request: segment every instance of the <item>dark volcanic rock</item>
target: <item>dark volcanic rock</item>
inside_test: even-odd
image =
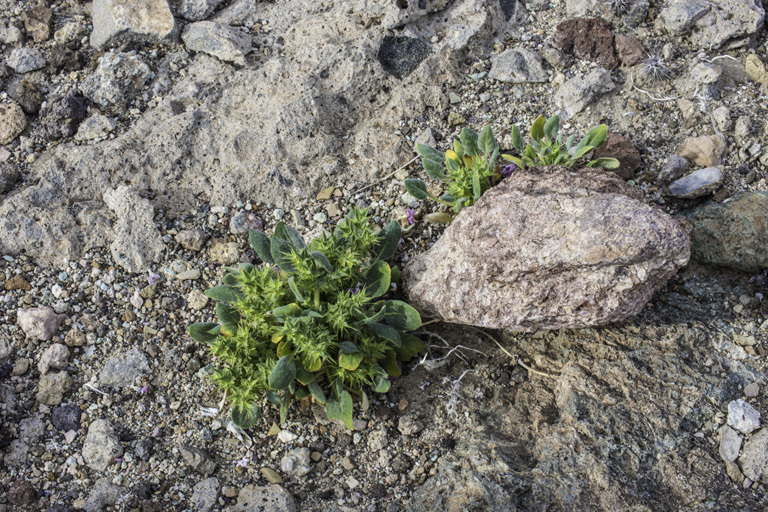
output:
[[[53,140],[65,137],[69,137],[75,134],[80,123],[87,115],[87,100],[78,92],[70,92],[66,96],[52,101],[44,108],[40,111],[40,130],[45,138]]]
[[[607,69],[611,70],[616,68],[619,64],[614,48],[614,39],[610,23],[600,18],[575,18],[561,22],[556,28],[555,43],[566,52],[573,53],[579,58],[598,62]]]
[[[40,109],[45,97],[35,83],[25,79],[23,79],[13,84],[9,89],[9,95],[20,104],[25,113],[30,114],[36,114]]]
[[[641,166],[642,162],[640,153],[629,138],[616,134],[611,133],[607,135],[605,143],[595,151],[593,159],[608,157],[617,159],[620,163],[620,167],[612,171],[626,180],[632,179]]]
[[[64,405],[53,408],[51,415],[51,422],[59,431],[64,432],[71,430],[76,430],[80,428],[81,408],[75,405]]]
[[[401,36],[386,36],[383,40],[378,53],[378,59],[386,71],[397,78],[402,79],[410,75],[431,52],[430,46],[418,39]]]
[[[23,507],[25,508],[30,506],[37,500],[35,487],[32,484],[24,480],[14,480],[11,484],[7,494],[7,498],[10,503],[19,507]]]

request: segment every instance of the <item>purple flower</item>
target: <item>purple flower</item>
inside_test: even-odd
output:
[[[247,467],[249,463],[249,458],[246,456],[244,456],[244,457],[236,462],[236,465],[240,467]]]
[[[145,386],[142,387],[139,392],[140,392],[141,395],[147,395],[149,391],[149,387],[145,385]]]
[[[506,178],[510,176],[516,168],[516,166],[514,163],[510,163],[510,164],[502,168],[501,173],[500,173],[502,178]]]
[[[157,274],[151,271],[147,279],[147,280],[150,286],[154,284],[160,279],[160,275]]]
[[[120,458],[116,457],[115,456],[114,461],[118,463],[122,463],[124,460],[124,458]]]
[[[350,294],[354,295],[360,292],[362,288],[362,283],[360,282],[358,282],[354,288],[349,288],[348,290]]]
[[[402,248],[404,244],[404,239],[402,238],[400,238],[398,242],[398,249]]]
[[[407,220],[410,225],[413,225],[415,221],[415,211],[410,208],[406,208],[406,214]]]

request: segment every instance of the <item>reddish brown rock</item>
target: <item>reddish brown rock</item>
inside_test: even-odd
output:
[[[629,67],[634,65],[641,61],[645,57],[646,53],[641,42],[637,37],[630,35],[615,35],[615,42],[616,50],[619,60],[623,66]]]
[[[562,22],[556,27],[555,43],[564,51],[575,54],[579,58],[597,62],[607,69],[615,69],[619,64],[614,47],[614,39],[610,23],[600,18],[574,18]]]
[[[24,480],[17,480],[12,482],[8,490],[7,497],[8,501],[13,505],[24,508],[28,507],[36,501],[36,490],[30,483]]]
[[[23,277],[19,275],[15,275],[6,281],[3,288],[7,291],[18,290],[22,290],[27,291],[31,290],[31,285]]]
[[[490,190],[472,206],[462,211],[432,248],[412,259],[403,272],[404,284],[411,303],[425,315],[448,322],[515,331],[589,327],[620,321],[638,313],[655,292],[689,260],[691,240],[680,222],[659,209],[642,203],[640,193],[614,174],[599,170],[547,167],[517,172]]]
[[[607,135],[605,143],[595,151],[593,158],[609,157],[617,159],[620,163],[620,167],[612,171],[626,180],[632,179],[642,163],[640,154],[630,139],[621,135],[611,133]]]

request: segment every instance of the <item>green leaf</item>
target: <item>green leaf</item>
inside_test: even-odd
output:
[[[478,139],[478,134],[469,128],[464,126],[460,134],[460,140],[465,154],[472,156],[479,156]]]
[[[463,161],[464,152],[464,148],[459,140],[455,140],[453,141],[454,151],[460,161]]]
[[[219,329],[220,335],[227,337],[231,337],[235,335],[237,331],[238,324],[234,323],[227,323],[221,325]]]
[[[380,337],[390,341],[398,348],[401,344],[401,340],[400,335],[397,329],[393,326],[379,323],[371,323],[369,327],[373,333]]]
[[[386,293],[389,289],[390,285],[391,273],[389,265],[385,262],[380,260],[374,263],[369,269],[366,275],[366,280],[365,285],[366,295],[372,298],[377,298]]]
[[[401,272],[398,266],[393,266],[395,267],[391,267],[390,271],[391,277],[391,282],[394,283],[399,283],[401,275]]]
[[[481,131],[479,135],[478,144],[479,147],[485,155],[491,154],[497,146],[493,134],[491,125],[486,125]]]
[[[356,322],[354,325],[359,326],[376,322],[380,320],[384,317],[386,313],[386,309],[382,307],[378,312],[371,316],[363,318]]]
[[[541,114],[534,122],[531,127],[530,136],[531,134],[532,139],[538,142],[542,140],[544,135],[544,126],[546,122],[546,118]]]
[[[280,405],[280,423],[283,424],[285,423],[287,417],[287,413],[292,393],[284,393],[282,401]]]
[[[354,430],[353,423],[353,403],[352,398],[349,392],[343,391],[341,394],[341,400],[340,404],[341,414],[341,418],[349,430]]]
[[[300,306],[294,303],[286,305],[277,307],[272,310],[273,317],[279,318],[294,317],[299,316],[302,312]]]
[[[266,397],[268,401],[276,405],[280,405],[282,402],[281,396],[280,395],[277,391],[273,390],[267,390],[265,394]]]
[[[238,285],[240,281],[239,282],[238,277],[237,275],[232,273],[227,273],[222,279],[222,283],[233,287]]]
[[[380,393],[386,393],[390,389],[391,383],[386,377],[379,376],[375,381],[373,388],[374,391]]]
[[[322,252],[316,251],[312,251],[310,255],[317,265],[318,265],[329,273],[333,273],[334,269],[332,265],[326,256]]]
[[[511,132],[512,142],[514,147],[518,152],[523,153],[523,143],[520,131],[516,125],[512,125]]]
[[[239,323],[240,319],[240,314],[235,308],[224,303],[220,302],[216,304],[216,313],[219,320],[222,324],[227,323]]]
[[[401,333],[401,346],[395,349],[397,360],[405,362],[409,361],[416,354],[426,349],[426,344],[419,338],[408,333]]]
[[[210,331],[218,326],[218,324],[205,322],[207,323],[196,323],[189,326],[188,331],[191,338],[198,342],[211,344],[215,342],[218,334],[211,334]]]
[[[494,169],[497,160],[499,155],[499,148],[497,145],[496,147],[492,153],[490,158],[488,162],[487,163],[487,168],[490,169]]]
[[[406,191],[412,195],[417,199],[421,200],[427,198],[427,197],[435,199],[428,191],[426,186],[422,180],[418,179],[405,179],[405,185]]]
[[[231,286],[225,285],[219,285],[204,291],[205,295],[217,301],[229,304],[233,304],[243,296],[240,291]]]
[[[281,238],[289,242],[294,249],[298,251],[306,247],[306,245],[300,234],[293,228],[283,222],[279,222],[276,226],[273,238],[276,237]]]
[[[450,171],[455,172],[460,168],[461,164],[455,160],[451,159],[452,158],[447,158],[446,161],[446,165],[449,170]]]
[[[282,270],[288,273],[292,273],[295,270],[288,257],[294,247],[286,240],[277,236],[273,236],[271,243],[271,254],[275,263]]]
[[[271,255],[270,243],[270,239],[265,233],[251,229],[249,229],[249,241],[251,246],[262,261],[268,264],[274,264],[274,261]]]
[[[352,371],[356,370],[361,362],[364,356],[361,352],[354,353],[339,353],[339,366],[347,370]]]
[[[317,382],[314,380],[308,383],[307,386],[309,390],[312,395],[319,403],[324,404],[326,403],[326,397],[322,389]]]
[[[582,157],[594,149],[594,147],[589,145],[587,145],[578,150],[570,160],[571,162],[575,162]]]
[[[340,353],[352,354],[360,352],[359,348],[354,342],[348,341],[343,341],[338,344],[338,346]]]
[[[566,150],[568,151],[572,148],[576,137],[575,135],[570,135],[572,136],[569,136],[565,143]]]
[[[325,406],[326,414],[329,420],[341,420],[342,416],[341,402],[336,398],[332,397],[325,402]]]
[[[592,161],[588,163],[587,167],[602,167],[610,170],[618,168],[620,166],[620,162],[616,158],[602,157]]]
[[[559,129],[559,122],[560,120],[558,115],[554,115],[547,120],[543,127],[543,132],[549,139],[554,141],[556,137],[557,133]]]
[[[296,380],[301,384],[306,386],[311,382],[315,380],[315,377],[309,372],[299,366],[297,366],[296,376]]]
[[[518,167],[522,169],[526,167],[525,163],[522,159],[515,157],[511,155],[502,155],[502,158],[509,161],[513,162]]]
[[[308,396],[309,396],[310,392],[307,388],[302,386],[297,389],[294,395],[295,400],[300,400]]]
[[[527,145],[526,146],[524,156],[526,157],[532,162],[535,160],[536,156],[536,152],[534,148],[534,147],[529,144]]]
[[[416,151],[423,159],[427,159],[439,162],[443,159],[443,154],[436,149],[430,146],[418,143],[416,143]]]
[[[422,161],[422,165],[424,169],[429,176],[434,179],[443,181],[447,179],[444,173],[442,164],[440,162],[425,158]]]
[[[254,403],[242,408],[235,406],[234,405],[231,411],[231,420],[236,426],[245,429],[247,429],[255,425],[261,417],[261,408],[255,403]]]
[[[300,292],[297,286],[293,277],[288,278],[288,284],[290,289],[298,301],[302,303],[306,301],[305,300],[303,296]]]
[[[401,370],[397,362],[397,358],[396,354],[394,350],[390,350],[385,353],[385,358],[378,361],[381,366],[386,371],[389,376],[396,377],[401,375]]]
[[[421,325],[421,319],[417,310],[406,303],[398,300],[389,300],[384,303],[384,307],[388,310],[384,320],[385,323],[394,327],[399,331],[408,331],[418,329]]]
[[[561,165],[565,163],[568,159],[568,154],[564,153],[559,155],[558,156],[553,163],[553,165]]]
[[[286,389],[295,378],[297,371],[296,365],[292,356],[284,356],[280,358],[269,376],[269,384],[272,389],[279,390]]]
[[[473,200],[476,201],[479,199],[482,193],[480,179],[479,171],[475,170],[472,176]]]
[[[398,247],[402,235],[402,231],[399,222],[393,220],[385,226],[377,235],[377,241],[373,248],[374,261],[379,260],[387,260],[394,254]]]
[[[587,144],[595,148],[602,146],[606,139],[607,135],[607,127],[604,123],[593,128],[586,134]]]

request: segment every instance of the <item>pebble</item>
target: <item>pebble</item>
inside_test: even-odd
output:
[[[103,419],[98,419],[89,426],[88,433],[85,439],[82,450],[83,460],[93,469],[97,471],[104,471],[108,466],[114,462],[114,458],[119,457],[123,454],[123,448],[118,438],[115,433],[113,425],[109,420]]]
[[[310,449],[302,447],[291,451],[281,459],[281,469],[283,472],[296,477],[301,477],[306,475],[311,471],[310,454]]]
[[[716,167],[708,167],[708,168],[696,170],[690,174],[671,183],[668,188],[668,193],[670,196],[687,199],[699,197],[711,193],[719,187],[723,179],[722,171]]]
[[[760,413],[751,405],[743,399],[740,399],[729,402],[728,406],[728,413],[727,424],[743,434],[749,434],[760,427]]]
[[[11,51],[10,56],[6,59],[6,64],[15,71],[21,74],[26,73],[40,69],[45,66],[46,61],[43,55],[38,49],[25,47],[23,48],[16,48]]]
[[[739,452],[742,442],[741,436],[733,429],[727,426],[723,426],[719,429],[720,439],[719,452],[723,460],[729,462],[733,462],[738,458]]]
[[[123,387],[131,385],[140,375],[149,374],[151,370],[145,354],[138,348],[134,348],[127,352],[115,355],[106,361],[105,365],[99,375],[99,383],[102,386],[115,387]]]
[[[327,220],[328,217],[326,213],[322,212],[318,212],[313,215],[313,220],[319,224],[324,224]]]
[[[317,194],[316,197],[317,200],[328,200],[332,197],[334,190],[335,187],[331,186],[324,189]]]
[[[47,349],[43,353],[37,366],[38,370],[41,374],[46,374],[51,368],[60,370],[66,368],[70,353],[69,349],[65,345],[58,343],[54,343]]]
[[[422,423],[417,420],[411,415],[404,415],[399,418],[398,423],[398,429],[400,433],[406,436],[412,436],[417,434],[423,430],[424,426]]]
[[[31,290],[31,286],[28,281],[19,275],[15,275],[6,281],[3,287],[6,291],[21,290],[27,291]]]
[[[73,384],[72,378],[65,372],[61,372],[51,373],[41,376],[38,385],[38,391],[35,398],[38,402],[47,405],[58,405],[62,402],[64,393],[70,390]]]
[[[179,281],[189,280],[193,281],[198,279],[201,277],[201,273],[199,269],[189,269],[176,275],[176,279],[181,280]]]
[[[287,444],[288,443],[295,441],[298,437],[297,435],[293,433],[286,430],[281,430],[277,435],[278,439],[282,442]]]
[[[210,477],[199,482],[193,487],[192,502],[199,512],[207,512],[211,510],[216,503],[221,485],[218,479],[214,477]]]
[[[233,265],[239,261],[239,249],[237,243],[215,238],[212,243],[209,252],[211,261],[223,265]]]
[[[744,387],[744,393],[746,397],[750,398],[758,396],[759,392],[759,385],[755,382],[754,382]]]
[[[768,429],[761,429],[750,437],[745,443],[739,458],[739,464],[744,475],[751,481],[761,481],[768,484]]]
[[[273,484],[282,484],[283,480],[277,472],[272,469],[267,467],[263,467],[260,471],[266,480]]]
[[[179,451],[185,461],[191,468],[205,476],[209,476],[215,472],[217,466],[216,462],[211,459],[208,453],[189,444],[183,444],[179,447]]]
[[[188,294],[187,299],[187,304],[191,310],[196,311],[200,311],[206,307],[209,301],[209,298],[202,291],[195,289]]]

